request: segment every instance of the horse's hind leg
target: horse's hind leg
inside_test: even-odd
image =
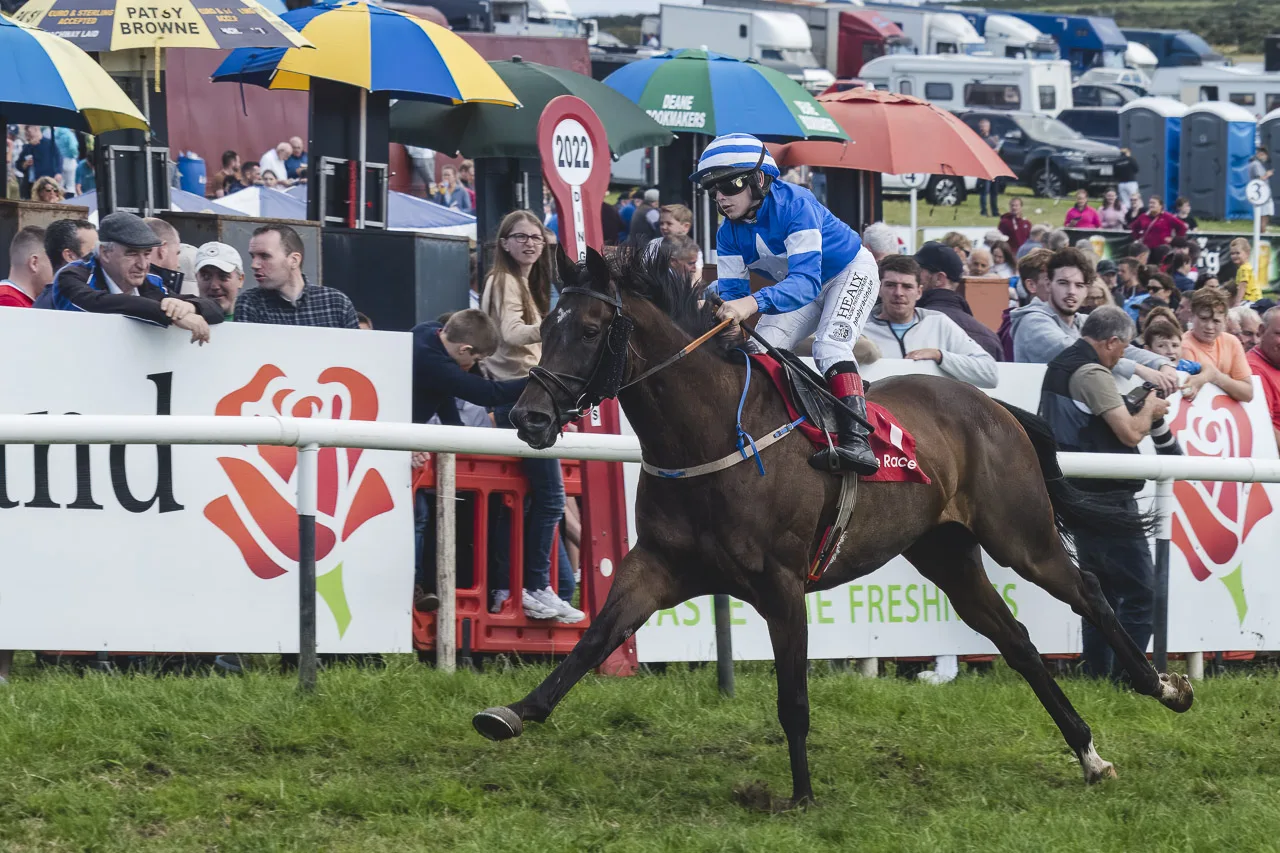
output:
[[[1092,783],[1116,775],[1113,766],[1100,758],[1094,748],[1090,728],[1077,713],[1042,661],[1025,628],[1016,620],[990,582],[983,567],[976,537],[964,527],[952,524],[937,528],[918,540],[904,555],[928,579],[932,581],[946,593],[952,606],[964,622],[993,642],[1007,663],[1024,677],[1061,731],[1068,745],[1079,758],[1086,782]]]
[[[1193,688],[1185,676],[1158,672],[1120,623],[1094,574],[1077,566],[1063,544],[1055,528],[1034,532],[1027,525],[1021,535],[1014,535],[1007,527],[992,531],[991,535],[979,533],[982,544],[996,561],[1011,568],[1022,577],[1046,590],[1050,595],[1067,604],[1101,633],[1130,677],[1135,692],[1154,697],[1175,712],[1184,712],[1192,706]]]
[[[658,609],[673,606],[686,599],[684,586],[657,556],[638,546],[623,559],[604,606],[570,653],[543,682],[521,700],[509,706],[489,708],[474,715],[473,724],[480,734],[493,740],[503,740],[520,736],[525,719],[543,723],[573,686],[587,673],[596,667]]]

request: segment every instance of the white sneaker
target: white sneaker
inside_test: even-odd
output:
[[[570,604],[562,599],[550,587],[540,590],[536,590],[529,594],[536,597],[539,602],[556,611],[555,617],[557,622],[571,624],[582,621],[585,617],[585,613],[575,608]]]
[[[538,593],[525,589],[522,594],[522,605],[524,613],[529,619],[550,619],[557,618],[559,614],[558,609],[544,602]]]
[[[492,613],[500,613],[505,602],[510,598],[510,594],[509,590],[503,589],[491,590],[489,612]]]

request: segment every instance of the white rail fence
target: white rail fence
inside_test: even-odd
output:
[[[0,444],[271,445],[299,447],[297,506],[300,532],[299,585],[300,682],[304,690],[314,688],[316,676],[315,577],[316,450],[325,447],[441,453],[438,497],[438,567],[441,604],[439,624],[452,624],[454,582],[454,480],[450,475],[453,454],[494,455],[639,463],[641,449],[633,437],[582,433],[566,433],[553,448],[537,451],[522,443],[513,431],[362,421],[276,417],[79,415],[0,415]],[[1156,481],[1155,510],[1160,520],[1157,536],[1157,596],[1155,656],[1159,667],[1164,668],[1173,481],[1183,480],[1280,484],[1280,460],[1064,453],[1059,456],[1063,471],[1071,477],[1143,479]],[[437,650],[441,667],[452,669],[454,654],[449,644],[442,642]],[[1189,668],[1196,674],[1203,663],[1193,655]]]

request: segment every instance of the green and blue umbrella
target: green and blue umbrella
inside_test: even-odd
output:
[[[780,72],[751,60],[744,61],[704,50],[683,49],[629,64],[612,73],[604,82],[644,109],[657,123],[675,132],[717,136],[734,132],[748,133],[767,140],[825,139],[847,141],[848,136],[810,92]]]

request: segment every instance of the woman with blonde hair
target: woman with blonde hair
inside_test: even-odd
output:
[[[46,203],[60,203],[64,201],[64,193],[59,183],[54,177],[44,176],[36,180],[32,187],[31,200]]]
[[[506,215],[500,226],[491,269],[485,280],[479,308],[493,318],[499,330],[499,349],[483,362],[488,372],[495,380],[525,379],[541,357],[540,326],[550,308],[552,265],[548,244],[550,235],[531,211],[519,210]],[[555,534],[565,513],[565,495],[559,459],[521,459],[530,487],[530,505],[525,516],[522,607],[527,617],[569,623],[581,621],[586,614],[568,604],[573,592],[572,573],[560,573],[560,596],[549,585]],[[510,420],[511,406],[495,409],[495,420],[499,428],[514,428]],[[504,590],[495,589],[491,609],[498,610],[505,599]]]

